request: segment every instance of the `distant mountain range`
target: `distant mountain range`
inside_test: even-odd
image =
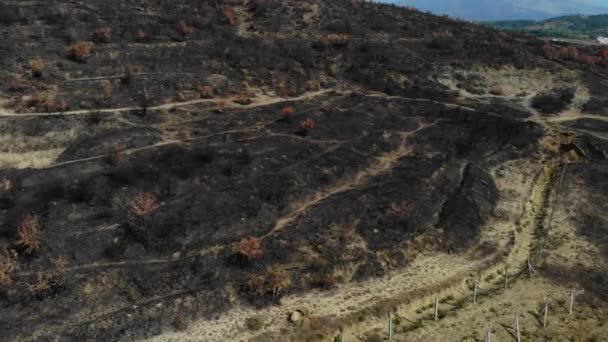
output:
[[[608,1],[594,0],[386,0],[386,2],[396,3],[400,5],[416,7],[421,10],[430,11],[439,14],[446,14],[451,16],[470,20],[483,21],[512,20],[541,20],[557,16],[577,14],[608,14]]]
[[[563,16],[540,21],[518,20],[506,21],[484,22],[484,24],[507,30],[524,31],[530,34],[538,36],[570,38],[589,39],[593,39],[599,36],[608,36],[608,15],[594,15],[590,16],[582,15],[576,15],[572,16]]]

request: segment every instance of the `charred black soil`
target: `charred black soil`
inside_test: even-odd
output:
[[[550,125],[510,99],[467,99],[437,80],[447,70],[480,66],[558,72],[563,68],[584,74],[605,75],[605,67],[545,59],[538,40],[401,8],[356,1],[109,1],[67,2],[52,1],[6,2],[0,8],[0,90],[0,131],[3,143],[0,176],[0,245],[5,251],[0,276],[0,326],[6,340],[136,340],[171,330],[177,316],[188,320],[213,319],[240,303],[261,307],[278,303],[281,297],[378,277],[408,267],[420,251],[460,253],[477,246],[481,229],[493,217],[500,198],[492,171],[511,161],[560,158],[539,144],[543,137],[578,127],[579,151],[588,161],[579,166],[591,189],[606,179],[607,141],[585,132],[606,133],[606,121],[581,120]],[[576,90],[562,89],[535,95],[531,106],[544,114],[556,115],[574,105]],[[601,217],[581,216],[581,234],[595,239],[605,252],[607,243]],[[584,111],[604,116],[605,100],[595,88]],[[594,190],[598,213],[606,191],[600,186]]]

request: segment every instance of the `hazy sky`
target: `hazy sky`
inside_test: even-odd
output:
[[[424,11],[429,11],[440,14],[447,14],[451,16],[475,20],[497,20],[520,19],[544,19],[561,15],[578,14],[608,14],[608,0],[380,0],[380,2],[396,3],[404,5],[410,5]]]
[[[574,0],[574,2],[584,3],[601,6],[605,6],[608,7],[608,0]],[[396,3],[403,2],[403,0],[383,0],[380,2]],[[433,2],[433,0],[428,0],[429,4]],[[471,1],[474,2],[474,1],[475,0]]]

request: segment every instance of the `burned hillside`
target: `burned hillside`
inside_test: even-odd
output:
[[[478,267],[507,258],[524,222],[521,208],[543,177],[540,167],[553,168],[574,162],[588,180],[606,175],[606,65],[557,54],[548,56],[546,42],[408,9],[362,1],[216,0],[112,0],[81,2],[47,1],[5,1],[0,7],[0,233],[0,326],[8,340],[133,340],[149,338],[202,321],[218,321],[243,307],[259,311],[281,306],[285,299],[313,293],[325,293],[409,271],[414,262],[433,255],[446,255]],[[311,327],[312,333],[288,330],[295,340],[326,339],[338,329],[329,323]],[[237,336],[242,331],[271,341],[274,335],[268,325],[259,332],[242,324],[227,333]],[[594,215],[580,231],[581,236],[601,237],[601,225]],[[208,341],[227,337],[221,329],[208,331]],[[592,193],[602,202],[600,189]]]

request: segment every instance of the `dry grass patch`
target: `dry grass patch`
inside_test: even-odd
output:
[[[9,252],[5,250],[0,256],[0,288],[5,288],[10,286],[13,284],[12,273],[18,269],[18,266],[16,254],[12,251]]]
[[[32,254],[40,249],[42,234],[42,224],[40,219],[38,215],[32,214],[26,214],[21,220],[18,224],[17,229],[17,237],[16,244],[27,254]]]
[[[30,75],[33,77],[40,77],[42,76],[45,69],[45,64],[44,62],[41,58],[37,57],[32,59],[28,63]]]
[[[80,41],[70,45],[69,50],[69,55],[71,59],[77,62],[81,63],[85,63],[91,56],[93,47],[91,43],[87,42]]]

